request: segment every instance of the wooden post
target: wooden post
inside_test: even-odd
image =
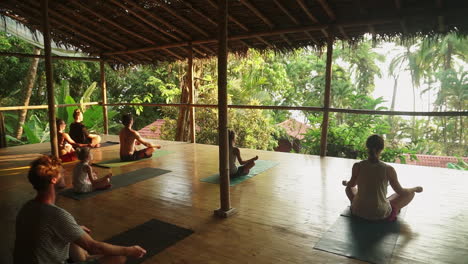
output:
[[[193,71],[193,48],[191,43],[190,42],[189,48],[188,67],[188,71],[187,76],[190,96],[189,97],[189,102],[190,106],[189,110],[190,120],[190,139],[191,143],[196,143],[196,139],[195,138],[196,134],[195,127],[195,109],[192,105],[194,104],[194,94]]]
[[[53,76],[52,67],[51,48],[50,29],[49,25],[48,8],[48,0],[41,0],[42,22],[43,29],[44,47],[45,65],[46,75],[47,93],[48,109],[49,125],[50,131],[51,151],[52,155],[58,157],[59,155],[58,149],[57,132],[56,124],[55,101],[54,97]]]
[[[107,105],[106,107],[107,101],[107,88],[105,74],[105,64],[103,60],[100,60],[100,72],[101,88],[103,112],[104,132],[105,135],[109,134],[108,133],[108,118]]]
[[[330,98],[331,83],[332,71],[332,67],[333,45],[333,39],[331,35],[330,35],[327,42],[327,52],[325,84],[324,107],[322,126],[321,137],[320,156],[322,157],[326,156],[327,148],[327,138],[329,118]]]
[[[230,206],[230,193],[229,186],[230,184],[228,158],[229,160],[228,145],[228,134],[227,127],[228,123],[227,114],[227,18],[228,8],[227,4],[228,0],[218,0],[218,11],[218,110],[219,160],[220,190],[220,199],[221,207],[214,212],[217,216],[225,218],[235,213],[235,209]]]
[[[6,136],[6,131],[5,127],[4,120],[3,112],[0,112],[0,148],[4,148],[7,147]]]

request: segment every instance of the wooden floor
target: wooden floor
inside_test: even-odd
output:
[[[167,174],[85,200],[77,201],[59,196],[56,203],[73,214],[78,222],[92,229],[94,239],[103,240],[153,218],[194,230],[192,235],[151,258],[143,263],[363,263],[355,260],[313,249],[314,245],[336,220],[342,210],[348,205],[341,180],[349,177],[353,160],[337,158],[321,158],[316,156],[242,149],[243,158],[258,155],[260,159],[279,161],[279,165],[257,176],[231,188],[231,200],[238,213],[227,219],[213,218],[213,210],[219,207],[219,185],[200,182],[202,178],[218,172],[218,146],[159,141],[163,148],[176,152],[166,156],[112,169],[112,173],[116,175],[143,167],[156,167],[173,171]],[[406,212],[402,234],[399,238],[391,263],[468,263],[468,172],[454,170],[395,164],[401,183],[405,186],[421,184],[425,191],[417,196]],[[48,152],[49,144],[32,145],[0,149],[0,263],[11,263],[11,254],[14,242],[15,217],[22,204],[34,196],[34,191],[26,179],[27,164],[41,153]],[[117,157],[119,145],[93,150],[95,161]],[[70,172],[75,164],[66,164],[66,183],[71,184]],[[110,170],[97,168],[97,172],[102,175]],[[105,139],[117,139],[111,136]]]

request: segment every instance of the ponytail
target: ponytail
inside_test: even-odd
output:
[[[368,158],[370,161],[377,162],[379,159],[379,153],[383,150],[384,146],[384,141],[382,137],[378,135],[372,135],[367,139],[366,144],[366,146],[368,150]]]

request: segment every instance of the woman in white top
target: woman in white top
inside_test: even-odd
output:
[[[234,131],[230,130],[228,131],[229,137],[229,162],[230,178],[236,178],[238,177],[247,175],[250,171],[251,168],[255,166],[255,162],[258,158],[258,156],[256,156],[248,160],[244,160],[241,158],[240,151],[235,145],[236,136]],[[236,159],[238,160],[241,166],[237,167],[236,164]]]
[[[346,186],[346,193],[351,203],[351,210],[352,214],[368,220],[380,220],[395,221],[396,217],[400,210],[411,202],[415,194],[423,191],[423,187],[403,188],[399,183],[395,169],[391,166],[379,160],[380,155],[384,147],[384,139],[378,135],[372,135],[367,139],[366,144],[368,151],[368,159],[354,164],[352,170],[352,175],[349,181],[344,180],[342,183]],[[395,193],[387,198],[387,187],[389,183]]]
[[[99,179],[97,177],[96,173],[93,172],[91,166],[89,165],[89,161],[92,160],[92,155],[90,152],[90,148],[85,147],[83,148],[77,148],[77,155],[80,161],[75,167],[73,171],[73,188],[75,192],[82,193],[90,192],[97,189],[106,189],[111,187],[110,181],[111,173]]]

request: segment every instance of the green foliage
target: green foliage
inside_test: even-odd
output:
[[[50,136],[49,135],[49,122],[43,123],[37,115],[31,115],[30,119],[23,125],[23,129],[26,135],[29,144],[41,143],[44,142],[49,141]]]
[[[461,170],[468,170],[468,163],[465,162],[462,158],[457,156],[457,163],[449,163],[447,164],[447,168]]]

